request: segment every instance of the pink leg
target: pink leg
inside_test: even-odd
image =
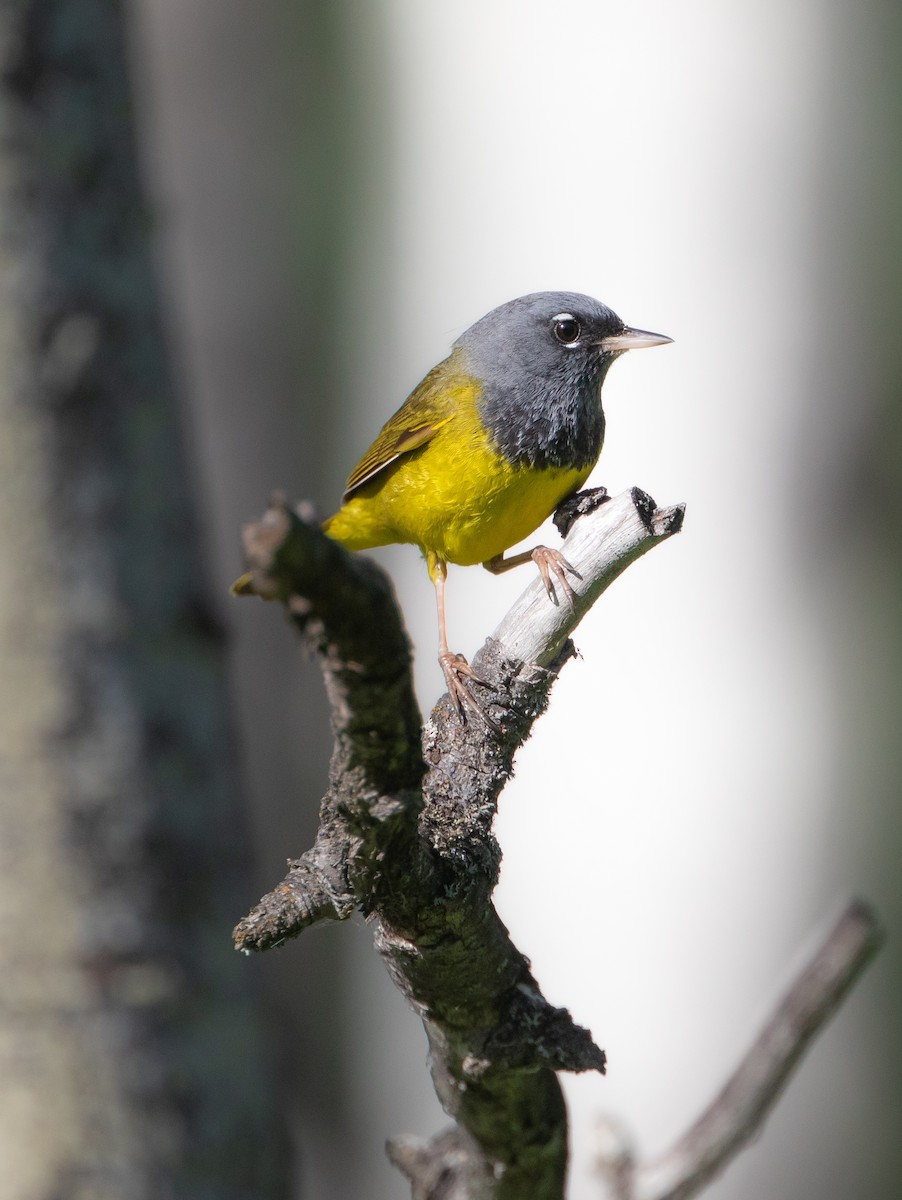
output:
[[[555,583],[560,585],[571,611],[575,611],[575,594],[566,576],[567,571],[577,579],[583,578],[559,551],[539,544],[531,551],[523,552],[507,559],[501,554],[481,564],[493,574],[499,574],[530,561],[534,561],[538,568],[549,599],[557,606],[558,602]]]
[[[476,675],[463,656],[450,651],[447,639],[444,595],[447,572],[447,564],[437,556],[429,555],[426,562],[435,588],[439,631],[439,652],[438,659],[452,703],[460,720],[464,722],[467,711],[475,713],[490,727],[497,730],[498,726],[488,717],[472,694],[466,681],[489,686]]]

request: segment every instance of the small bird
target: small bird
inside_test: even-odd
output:
[[[439,663],[459,719],[464,719],[466,708],[482,713],[468,685],[480,682],[463,656],[450,651],[446,635],[445,590],[448,563],[483,566],[495,575],[530,560],[537,564],[550,599],[557,604],[555,582],[572,605],[573,592],[566,574],[578,575],[559,551],[543,546],[504,559],[504,552],[527,537],[586,481],[601,452],[605,426],[600,392],[610,364],[627,350],[670,343],[670,337],[629,327],[609,308],[588,296],[569,292],[542,292],[519,297],[490,311],[457,338],[450,355],[430,372],[386,424],[348,478],[340,509],[323,526],[325,533],[353,551],[394,543],[413,543],[421,548],[436,594],[439,631]]]

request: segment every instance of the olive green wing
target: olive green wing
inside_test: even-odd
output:
[[[360,488],[384,470],[401,456],[414,450],[428,442],[440,428],[452,419],[453,414],[437,420],[431,420],[417,424],[413,413],[409,414],[413,421],[409,424],[402,418],[405,412],[403,408],[385,426],[376,440],[357,465],[348,479],[342,499],[343,504]]]
[[[428,374],[400,408],[388,421],[348,478],[342,500],[343,505],[357,491],[399,458],[423,446],[444,426],[454,419],[463,404],[473,404],[474,385],[472,380],[460,374],[453,356],[439,364]]]

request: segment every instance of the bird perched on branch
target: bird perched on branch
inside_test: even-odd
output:
[[[543,292],[517,298],[489,312],[457,338],[450,355],[427,375],[385,426],[350,475],[339,511],[324,523],[324,532],[353,551],[394,543],[413,543],[422,549],[436,593],[439,630],[439,662],[459,717],[469,708],[481,712],[469,686],[480,682],[462,655],[449,651],[445,617],[446,564],[482,565],[497,574],[532,559],[537,564],[551,600],[557,603],[555,584],[573,601],[567,574],[577,574],[559,551],[544,546],[504,559],[504,552],[531,534],[555,509],[584,483],[600,455],[605,427],[599,392],[611,363],[627,350],[669,343],[669,337],[628,327],[610,308],[587,296],[568,292]]]

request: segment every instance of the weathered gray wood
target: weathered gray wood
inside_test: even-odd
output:
[[[573,593],[576,620],[581,619],[611,582],[636,559],[681,528],[685,506],[659,510],[646,494],[635,488],[600,504],[590,516],[575,520],[559,550],[578,573],[577,577],[568,576]],[[494,633],[493,638],[507,658],[545,666],[556,657],[576,623],[565,597],[559,595],[557,604],[551,604],[541,580],[537,577],[516,601]]]
[[[435,1091],[457,1125],[429,1142],[403,1136],[389,1143],[389,1156],[411,1181],[413,1200],[562,1200],[567,1158],[567,1122],[556,1071],[604,1070],[604,1054],[564,1010],[549,1006],[491,904],[501,856],[491,831],[499,794],[511,773],[514,755],[547,703],[550,687],[574,650],[568,636],[604,589],[635,559],[682,528],[683,506],[659,510],[647,495],[636,489],[610,500],[601,491],[575,497],[555,517],[567,534],[562,553],[577,572],[572,603],[552,604],[540,580],[529,585],[473,662],[490,722],[460,722],[447,696],[440,699],[424,729],[421,754],[407,640],[387,579],[369,562],[347,554],[323,536],[313,519],[289,512],[278,498],[264,518],[245,532],[254,590],[264,598],[281,600],[305,643],[320,659],[332,708],[337,743],[317,842],[235,930],[236,946],[246,951],[275,945],[317,920],[346,918],[356,907],[368,917],[375,943],[395,983],[421,1017],[428,1035]],[[883,935],[866,905],[852,904],[789,993],[719,1097],[671,1151],[650,1164],[637,1164],[623,1137],[610,1124],[605,1152],[599,1155],[600,1193],[607,1200],[687,1200],[699,1192],[757,1131],[805,1049],[879,947]]]
[[[545,706],[555,678],[574,651],[566,637],[602,589],[633,559],[680,527],[681,510],[660,511],[638,490],[578,518],[568,544],[578,550],[587,593],[575,608],[555,610],[543,591],[543,605],[556,613],[552,628],[528,621],[529,629],[547,628],[547,642],[526,659],[508,642],[489,639],[472,664],[487,686],[479,691],[493,725],[474,719],[462,724],[446,697],[439,702],[421,737],[411,680],[409,648],[388,581],[367,559],[348,554],[278,499],[262,521],[245,532],[253,591],[282,602],[292,623],[322,666],[336,735],[329,791],[322,803],[320,831],[315,846],[292,865],[287,877],[236,928],[236,945],[243,950],[266,949],[320,919],[341,919],[357,908],[368,917],[375,943],[395,983],[422,1018],[429,1039],[433,1077],[440,1100],[459,1127],[428,1145],[403,1140],[392,1144],[392,1158],[411,1178],[415,1198],[561,1200],[567,1163],[567,1123],[557,1070],[604,1070],[604,1054],[566,1012],[548,1004],[491,904],[501,856],[491,830],[500,791],[511,774],[514,756]],[[576,531],[597,522],[605,532],[585,552]]]

